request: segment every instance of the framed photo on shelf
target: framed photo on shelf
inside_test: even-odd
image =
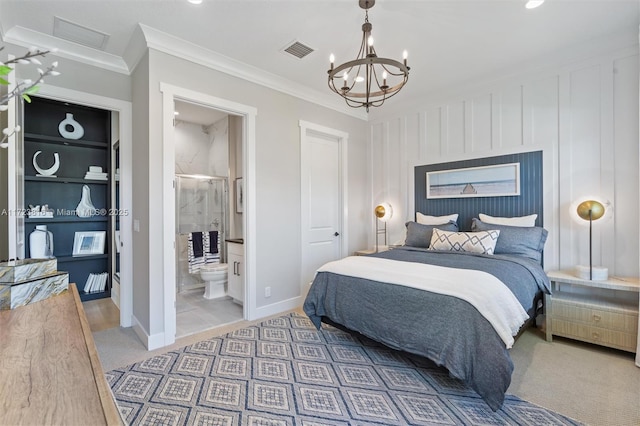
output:
[[[104,254],[104,250],[106,234],[106,231],[85,231],[81,232],[75,232],[72,256],[82,256]]]
[[[235,179],[235,193],[236,203],[235,201],[236,209],[236,213],[243,213],[243,196],[244,198],[243,189],[243,178],[241,177]]]

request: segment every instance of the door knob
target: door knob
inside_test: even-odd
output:
[[[334,236],[336,236],[336,237],[340,235],[337,231],[336,233],[335,231]]]

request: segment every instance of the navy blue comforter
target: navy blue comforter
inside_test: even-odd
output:
[[[513,364],[504,343],[487,320],[470,303],[454,297],[402,286],[320,271],[316,276],[303,306],[304,311],[319,329],[323,317],[393,348],[424,356],[447,368],[450,374],[471,386],[493,410],[498,410],[502,405],[506,391],[510,384]],[[373,255],[399,261],[398,268],[405,262],[429,263],[447,267],[481,270],[493,274],[511,290],[531,317],[535,316],[536,304],[542,292],[549,292],[550,284],[541,266],[530,259],[504,255],[479,255],[467,253],[432,251],[407,247],[403,247]]]

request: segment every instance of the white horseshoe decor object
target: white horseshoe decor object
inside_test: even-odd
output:
[[[72,139],[76,140],[81,138],[84,134],[84,128],[76,121],[71,113],[66,113],[66,118],[60,122],[58,128],[59,132],[63,138],[68,139]],[[73,131],[67,131],[67,126],[71,126],[73,129]]]
[[[36,176],[55,177],[57,176],[53,175],[56,173],[60,165],[59,156],[58,152],[54,153],[54,164],[48,169],[43,169],[38,166],[37,161],[38,155],[43,151],[38,151],[34,154],[32,162],[34,167],[34,169],[38,172]]]

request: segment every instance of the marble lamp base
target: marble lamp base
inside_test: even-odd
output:
[[[592,281],[603,281],[608,279],[608,268],[600,266],[592,266]],[[590,279],[590,266],[576,265],[574,272],[576,277],[586,280]]]

